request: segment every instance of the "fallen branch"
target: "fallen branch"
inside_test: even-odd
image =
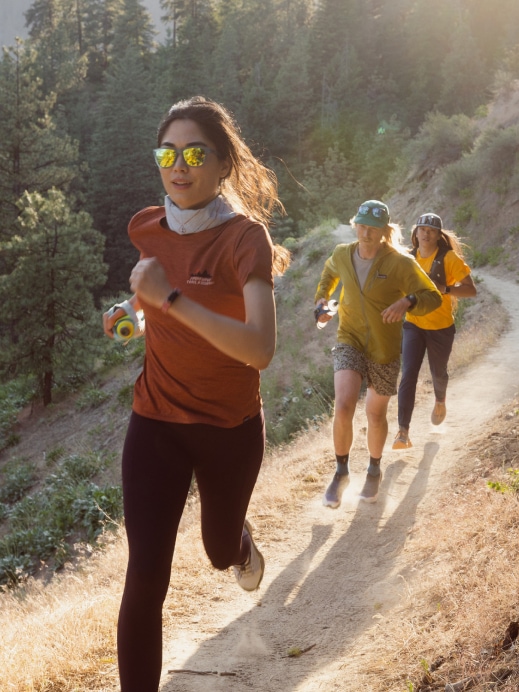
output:
[[[317,645],[313,644],[303,649],[298,648],[300,647],[292,647],[288,652],[287,656],[290,657],[298,657],[305,653],[309,651]]]
[[[179,673],[183,674],[202,675],[209,675],[230,676],[236,676],[236,673],[229,672],[207,671],[199,671],[187,669],[172,669],[167,671],[169,675],[170,674]]]

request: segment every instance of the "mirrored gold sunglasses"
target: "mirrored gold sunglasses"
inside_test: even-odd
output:
[[[153,150],[156,163],[161,168],[168,168],[173,166],[177,160],[177,156],[181,155],[186,164],[190,167],[198,167],[204,164],[208,153],[217,153],[212,149],[205,146],[197,145],[199,146],[189,146],[182,149],[170,148],[158,148]]]

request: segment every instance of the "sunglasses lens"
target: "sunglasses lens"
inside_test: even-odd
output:
[[[155,156],[157,164],[162,168],[168,168],[174,165],[177,155],[175,150],[163,148],[164,149],[155,149]]]
[[[370,207],[366,205],[360,205],[358,212],[361,215],[368,215],[371,211],[371,213],[375,218],[379,218],[383,217],[384,213],[384,209],[377,207]]]
[[[193,167],[197,167],[202,166],[205,161],[206,156],[206,152],[200,147],[189,147],[183,150],[183,156],[184,160],[188,166]]]
[[[438,229],[436,230],[441,230],[442,226],[440,218],[435,216],[429,215],[422,215],[418,220],[416,226],[423,226]]]

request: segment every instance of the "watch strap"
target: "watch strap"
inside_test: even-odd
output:
[[[181,291],[178,289],[174,289],[168,296],[164,301],[160,309],[165,313],[167,313],[170,307],[181,294]]]
[[[415,307],[417,303],[417,298],[415,294],[413,293],[414,294],[409,294],[405,296],[406,299],[410,301],[411,305],[410,305],[409,309],[411,309]]]
[[[132,304],[127,300],[126,300],[121,303],[113,306],[112,311],[114,311],[117,309],[122,309],[131,319],[136,326],[139,320],[136,312]]]

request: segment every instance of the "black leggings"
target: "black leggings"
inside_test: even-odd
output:
[[[402,375],[398,391],[398,422],[400,427],[409,429],[415,404],[417,382],[426,351],[427,353],[436,401],[445,401],[449,378],[448,371],[448,363],[452,349],[456,331],[454,324],[444,329],[430,330],[425,330],[409,322],[404,322],[402,348]]]
[[[176,424],[147,419],[132,412],[123,451],[122,472],[125,524],[129,547],[129,559],[118,625],[118,654],[121,692],[158,692],[162,663],[162,607],[169,586],[171,567],[178,527],[194,473],[200,495],[202,536],[205,549],[214,567],[223,570],[246,559],[242,549],[241,538],[246,513],[263,457],[265,441],[263,413],[234,428],[224,428],[200,424]]]

